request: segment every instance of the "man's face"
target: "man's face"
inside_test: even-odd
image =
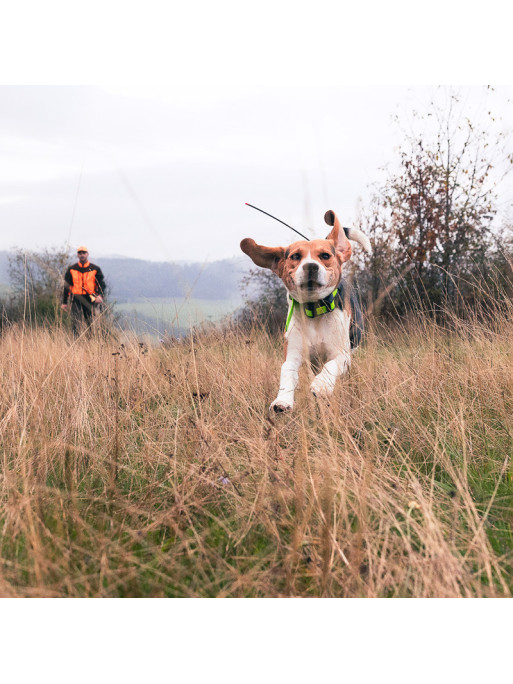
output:
[[[88,252],[84,251],[78,251],[77,253],[79,262],[82,264],[86,263],[88,259]]]

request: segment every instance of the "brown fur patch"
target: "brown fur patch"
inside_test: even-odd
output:
[[[244,238],[240,244],[241,250],[249,256],[256,265],[270,269],[281,277],[285,248],[281,247],[269,247],[258,245],[252,238]]]

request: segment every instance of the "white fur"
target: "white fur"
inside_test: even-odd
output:
[[[280,385],[277,397],[270,407],[284,411],[292,409],[294,402],[294,394],[298,381],[300,367],[304,359],[316,355],[326,361],[322,369],[312,382],[310,389],[317,397],[328,397],[333,393],[336,379],[348,371],[351,361],[351,354],[349,334],[350,318],[346,312],[339,309],[312,319],[307,318],[302,310],[295,307],[286,335],[287,343],[287,354],[281,370]]]
[[[350,227],[348,230],[348,239],[358,242],[364,249],[367,253],[371,254],[371,244],[368,238],[363,232],[358,229]]]

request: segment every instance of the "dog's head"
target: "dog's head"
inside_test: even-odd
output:
[[[246,237],[240,244],[241,248],[253,261],[256,265],[270,269],[282,279],[287,289],[294,299],[301,303],[319,300],[329,295],[340,282],[343,263],[351,259],[352,247],[335,213],[331,210],[326,212],[324,219],[333,228],[326,239],[318,239],[310,241],[302,240],[294,242],[287,247],[267,247],[259,245],[252,239]]]

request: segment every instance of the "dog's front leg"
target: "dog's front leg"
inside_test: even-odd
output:
[[[302,342],[301,337],[294,334],[295,330],[291,330],[288,337],[286,353],[286,359],[281,368],[280,385],[278,396],[271,404],[270,409],[274,409],[275,412],[282,412],[289,411],[293,408],[294,400],[294,394],[298,381],[299,371],[302,361]]]
[[[320,373],[314,379],[310,387],[313,394],[318,397],[329,397],[334,391],[336,379],[346,373],[349,368],[351,360],[350,352],[344,351],[338,354],[324,365]]]

